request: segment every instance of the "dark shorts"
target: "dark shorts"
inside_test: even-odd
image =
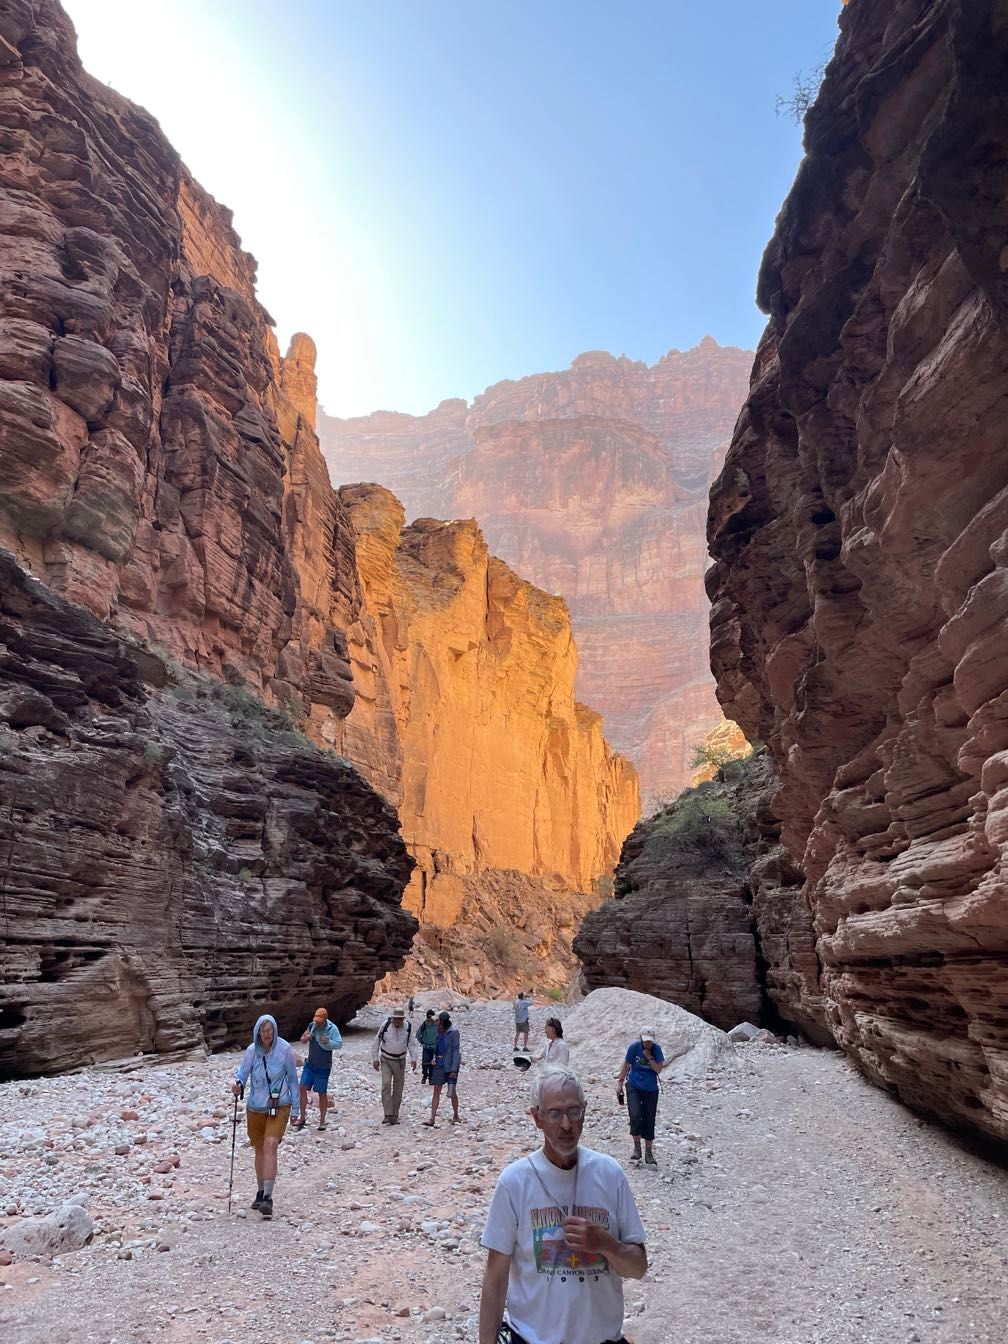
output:
[[[431,1073],[431,1084],[434,1086],[441,1086],[445,1087],[447,1095],[454,1095],[456,1088],[457,1075],[450,1080],[443,1066],[433,1065]]]
[[[319,1094],[326,1094],[328,1090],[328,1085],[331,1071],[321,1072],[315,1070],[306,1062],[303,1066],[300,1081],[300,1085]]]

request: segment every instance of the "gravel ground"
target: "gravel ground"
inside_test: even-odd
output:
[[[226,1216],[232,1106],[227,1090],[237,1054],[121,1073],[93,1068],[71,1076],[0,1086],[0,1227],[84,1193],[98,1227],[90,1246],[49,1260],[21,1260],[0,1269],[0,1330],[15,1344],[143,1344],[147,1341],[314,1341],[435,1344],[475,1340],[482,1256],[477,1243],[489,1195],[501,1166],[534,1146],[532,1123],[524,1113],[527,1082],[510,1064],[511,1012],[507,1003],[454,1008],[464,1047],[460,1099],[465,1124],[424,1129],[428,1091],[409,1077],[401,1126],[384,1127],[368,1048],[384,1011],[370,1008],[359,1020],[333,1070],[329,1131],[292,1134],[283,1142],[272,1223],[246,1209],[255,1191],[250,1152],[238,1127],[234,1214]],[[808,1049],[752,1044],[715,1060],[705,1076],[666,1086],[658,1114],[658,1170],[628,1172],[648,1231],[651,1269],[644,1282],[627,1284],[627,1335],[636,1344],[999,1344],[1003,1342],[1008,1239],[1005,1172],[907,1112],[861,1079],[839,1055]],[[623,1159],[631,1149],[612,1083],[619,1061],[606,1073],[584,1071],[590,1105],[584,1141]],[[549,1011],[551,1004],[533,1012],[533,1044]]]

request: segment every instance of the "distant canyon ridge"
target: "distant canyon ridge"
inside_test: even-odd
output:
[[[608,740],[637,766],[645,800],[678,791],[689,783],[691,748],[722,720],[708,663],[708,604],[703,585],[707,498],[748,391],[753,352],[719,344],[709,335],[689,351],[672,350],[652,365],[602,352],[580,354],[568,370],[494,384],[472,402],[446,400],[424,417],[384,411],[351,420],[319,415],[318,434],[334,486],[369,480],[386,486],[402,501],[407,518],[476,518],[492,553],[543,589],[566,598],[579,650],[578,698],[602,712]]]

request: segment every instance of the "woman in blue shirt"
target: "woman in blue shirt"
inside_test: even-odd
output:
[[[655,1040],[653,1028],[646,1027],[641,1030],[640,1037],[629,1046],[618,1078],[617,1097],[621,1104],[624,1100],[623,1087],[626,1082],[626,1101],[633,1145],[632,1161],[638,1162],[642,1159],[641,1140],[644,1141],[644,1162],[648,1165],[657,1166],[653,1151],[654,1130],[659,1090],[659,1075],[666,1066],[661,1048]]]

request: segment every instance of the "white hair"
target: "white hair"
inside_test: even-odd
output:
[[[548,1087],[555,1085],[562,1091],[571,1088],[575,1090],[580,1103],[584,1103],[585,1096],[582,1084],[577,1074],[568,1068],[557,1065],[547,1065],[537,1072],[530,1087],[530,1104],[533,1109],[538,1109],[541,1105],[543,1094]]]

